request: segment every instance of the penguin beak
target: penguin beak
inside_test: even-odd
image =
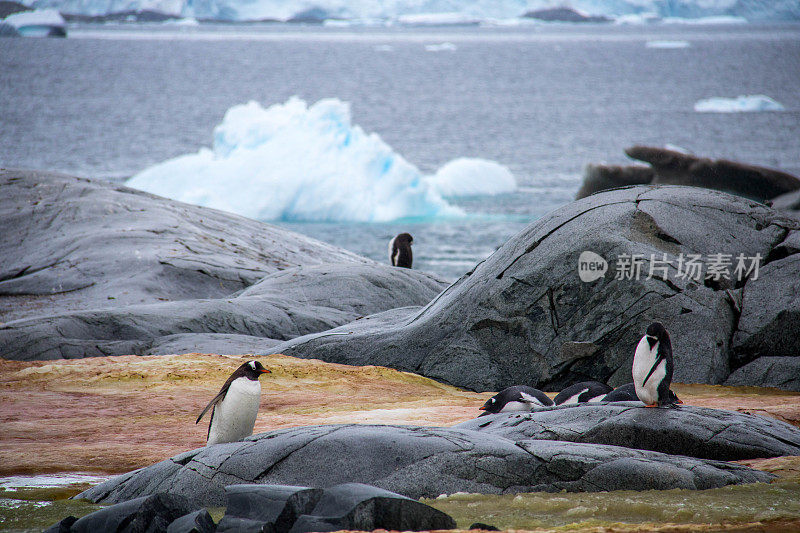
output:
[[[271,371],[267,369],[263,369],[259,372],[264,373],[271,373]]]
[[[478,409],[481,410],[485,410],[488,408],[485,406],[486,405],[482,406]]]

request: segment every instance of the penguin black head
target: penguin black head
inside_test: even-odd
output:
[[[664,327],[660,322],[654,322],[647,328],[646,335],[647,341],[651,351],[657,343],[661,342],[662,345],[669,341],[669,336],[666,329]]]
[[[257,360],[252,360],[243,364],[233,373],[239,375],[236,377],[245,377],[251,380],[258,380],[261,375],[265,373],[271,373],[271,371],[267,369]]]
[[[413,242],[413,237],[408,233],[401,233],[397,235],[396,239],[398,244],[403,243],[412,244]]]

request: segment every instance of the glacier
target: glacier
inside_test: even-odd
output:
[[[464,158],[445,164],[436,175],[427,176],[397,153],[376,134],[365,132],[360,126],[352,124],[349,104],[334,98],[320,100],[310,106],[297,96],[265,109],[255,101],[230,108],[214,131],[212,148],[207,148],[157,164],[137,174],[127,181],[128,186],[185,202],[220,209],[260,220],[385,222],[404,219],[462,218],[466,213],[445,200],[443,195],[455,196],[509,192],[517,189],[514,177],[506,167],[492,161]]]
[[[100,16],[111,13],[150,10],[189,19],[238,21],[271,20],[278,21],[303,20],[304,14],[313,13],[315,19],[337,19],[369,21],[437,23],[454,23],[513,19],[535,10],[557,7],[566,7],[591,15],[601,15],[613,19],[629,17],[623,20],[695,19],[707,17],[737,17],[751,21],[800,21],[800,3],[796,0],[466,0],[462,1],[454,0],[23,0],[26,5],[38,8],[55,8],[64,13]]]
[[[727,113],[750,112],[773,111],[781,111],[785,110],[783,105],[771,98],[765,95],[742,95],[735,98],[719,97],[714,97],[701,100],[695,103],[694,108],[695,112],[712,113]]]

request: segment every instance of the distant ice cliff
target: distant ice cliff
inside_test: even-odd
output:
[[[215,130],[213,147],[157,164],[128,180],[129,186],[185,202],[221,209],[262,220],[345,221],[377,222],[415,218],[427,219],[465,216],[463,211],[447,202],[442,196],[478,195],[510,192],[516,189],[516,182],[508,169],[495,162],[478,159],[458,159],[446,165],[434,176],[425,176],[374,133],[370,134],[351,122],[349,105],[337,99],[324,99],[310,106],[296,96],[285,103],[264,108],[255,102],[232,107]]]
[[[613,19],[635,16],[642,17],[626,20],[693,19],[705,17],[740,17],[749,21],[769,21],[800,20],[800,3],[796,0],[467,0],[460,2],[449,0],[168,0],[24,0],[26,4],[40,8],[51,7],[70,14],[99,15],[129,11],[151,10],[180,17],[203,19],[233,20],[321,21],[327,19],[341,19],[357,21],[413,22],[415,21],[453,23],[514,19],[532,11],[557,7],[567,7],[592,16],[602,16]]]

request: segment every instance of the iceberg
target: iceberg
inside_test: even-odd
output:
[[[12,14],[2,20],[7,24],[15,28],[18,33],[23,36],[42,37],[66,37],[66,24],[64,19],[60,13],[54,9],[39,9],[32,11],[23,11]]]
[[[442,196],[450,197],[463,196],[493,195],[516,192],[517,188],[516,180],[508,168],[494,161],[475,158],[458,158],[443,165],[428,181]]]
[[[716,97],[700,100],[693,105],[696,112],[715,113],[728,113],[749,112],[772,111],[782,111],[785,109],[783,105],[771,98],[765,95],[744,95],[734,98]]]
[[[285,103],[264,108],[256,102],[231,107],[214,131],[213,146],[157,164],[133,176],[126,184],[131,187],[185,202],[225,210],[260,220],[385,222],[401,219],[426,219],[464,217],[463,210],[448,203],[443,197],[508,192],[516,189],[516,182],[508,169],[492,161],[464,158],[447,163],[433,176],[423,175],[418,168],[398,154],[377,135],[352,124],[349,105],[337,99],[323,99],[312,105],[293,96]]]

